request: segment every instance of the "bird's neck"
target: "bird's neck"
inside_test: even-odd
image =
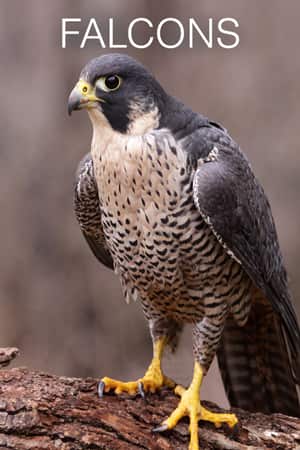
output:
[[[163,110],[165,113],[161,114],[160,123],[160,128],[166,128],[170,130],[173,134],[176,139],[182,139],[191,134],[199,128],[203,126],[208,123],[208,119],[200,114],[193,111],[177,99],[175,97],[169,96],[168,99],[167,104],[165,104]]]

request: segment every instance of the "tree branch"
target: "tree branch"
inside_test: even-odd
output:
[[[0,348],[0,368],[3,367],[7,366],[19,353],[19,350],[16,348]]]
[[[152,429],[161,423],[178,403],[178,398],[169,390],[164,389],[159,394],[149,394],[145,400],[139,397],[106,395],[100,400],[97,395],[97,380],[60,377],[30,371],[22,368],[0,370],[0,449],[27,450],[57,449],[64,450],[95,449],[120,450],[138,449],[157,450],[187,450],[189,437],[187,420],[180,422],[174,430],[161,434],[153,434]],[[262,449],[300,449],[300,420],[278,414],[267,416],[259,413],[252,414],[239,410],[235,410],[239,418],[239,424],[233,432],[225,426],[217,429],[211,424],[200,422],[200,450],[213,449],[247,450]],[[0,361],[6,359],[2,355],[17,355],[16,349],[0,349]],[[208,407],[221,411],[216,405],[205,402]]]

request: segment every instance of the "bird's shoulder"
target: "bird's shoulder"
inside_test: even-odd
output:
[[[179,136],[179,141],[184,150],[188,153],[189,160],[193,165],[197,165],[198,160],[202,160],[208,157],[211,152],[214,148],[217,148],[222,158],[229,158],[242,159],[249,164],[249,162],[237,143],[231,136],[225,127],[218,123],[198,114],[197,117],[198,123],[192,130]]]
[[[235,154],[239,157],[244,157],[241,153],[238,145],[230,135],[225,127],[217,121],[212,120],[204,115],[194,111],[174,97],[170,97],[164,111],[164,113],[160,121],[160,129],[168,130],[169,133],[177,142],[188,155],[189,162],[195,165],[200,158],[206,158],[214,146],[218,146],[222,152]]]

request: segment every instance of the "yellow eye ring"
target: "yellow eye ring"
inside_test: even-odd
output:
[[[82,92],[85,93],[89,92],[88,91],[88,90],[87,86],[83,86],[82,88]]]
[[[106,92],[110,92],[115,91],[121,86],[122,80],[118,75],[109,75],[104,77],[100,77],[96,82],[96,86]]]

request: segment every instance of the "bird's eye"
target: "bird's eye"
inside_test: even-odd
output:
[[[120,77],[116,76],[118,75],[113,75],[105,78],[105,86],[110,90],[115,90],[119,88],[121,81]]]
[[[96,83],[96,86],[105,91],[108,92],[117,90],[120,87],[122,79],[117,75],[110,75],[108,76],[99,78]]]

